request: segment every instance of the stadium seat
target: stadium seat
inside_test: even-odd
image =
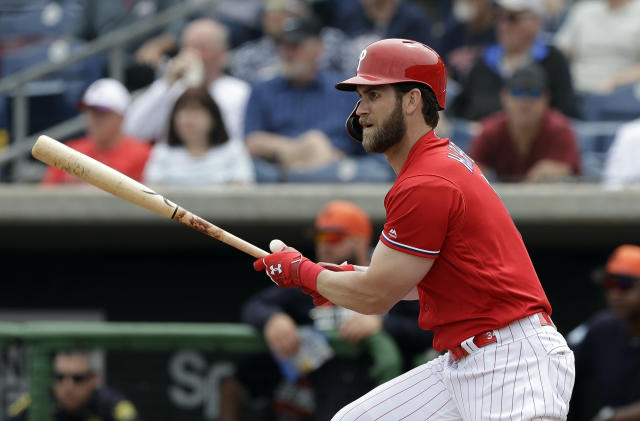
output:
[[[25,91],[28,98],[29,110],[29,121],[28,134],[44,129],[74,116],[77,112],[76,106],[85,90],[91,82],[102,77],[106,60],[104,56],[96,56],[68,66],[62,70],[26,84]],[[3,56],[2,65],[2,73],[6,75],[14,73],[24,69],[50,61],[52,47],[49,42],[42,42],[22,48],[13,50]],[[0,109],[0,122],[11,131],[11,97],[6,97],[2,100],[4,104],[4,109]],[[83,47],[83,42],[70,40],[61,48],[67,48],[70,54]]]
[[[40,0],[3,0],[0,12],[0,42],[4,43],[22,39],[27,40],[42,37],[56,37],[64,35],[70,35],[75,28],[77,16],[80,9],[80,0],[57,0],[49,2],[44,2]]]
[[[586,181],[598,181],[601,179],[605,161],[608,150],[612,143],[615,136],[618,124],[611,122],[586,122],[574,120],[573,123],[580,149],[582,173],[583,177]]]

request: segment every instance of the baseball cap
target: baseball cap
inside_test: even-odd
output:
[[[312,17],[305,16],[303,17],[292,17],[285,20],[282,24],[282,28],[281,32],[278,36],[279,40],[287,42],[296,43],[312,38],[319,38],[322,27],[319,21]]]
[[[620,246],[614,250],[607,262],[606,267],[606,272],[610,274],[630,275],[635,277],[640,278],[640,246],[626,244]]]
[[[530,91],[538,91],[543,92],[547,90],[547,77],[543,68],[535,63],[530,64],[516,70],[505,82],[505,87],[511,90]]]
[[[356,236],[365,238],[369,243],[372,235],[372,227],[370,219],[366,213],[356,205],[347,201],[336,200],[328,203],[318,214],[315,223],[315,229],[316,233],[334,233],[343,234],[349,236]]]
[[[130,94],[123,84],[114,79],[105,78],[94,81],[87,89],[80,104],[84,108],[88,107],[112,111],[123,116],[130,102]]]
[[[529,11],[539,16],[543,16],[545,11],[543,0],[496,0],[496,4],[505,9],[516,11]]]

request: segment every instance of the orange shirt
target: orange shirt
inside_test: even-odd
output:
[[[141,181],[144,168],[150,153],[151,145],[148,143],[132,137],[124,136],[121,141],[113,148],[104,150],[97,149],[89,137],[83,137],[66,142],[66,145],[90,157],[95,159],[116,170],[132,178],[137,181]],[[54,167],[48,167],[42,182],[45,184],[55,184],[81,182],[81,180]]]

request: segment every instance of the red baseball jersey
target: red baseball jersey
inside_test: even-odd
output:
[[[436,260],[428,273],[418,284],[421,308],[419,319],[420,328],[434,331],[434,348],[440,351],[453,348],[467,338],[489,330],[501,328],[516,320],[543,310],[550,314],[551,309],[521,237],[505,207],[477,166],[462,150],[446,139],[439,139],[432,130],[414,145],[395,182],[385,198],[385,205],[387,220],[380,238],[384,244],[396,250]]]

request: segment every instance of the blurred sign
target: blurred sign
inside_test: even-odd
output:
[[[107,358],[107,376],[109,380],[108,384],[121,392],[133,402],[143,420],[171,421],[187,419],[193,421],[218,421],[220,412],[220,384],[223,379],[233,374],[237,356],[220,353],[206,353],[189,350],[181,350],[173,352],[147,352],[109,351]]]

